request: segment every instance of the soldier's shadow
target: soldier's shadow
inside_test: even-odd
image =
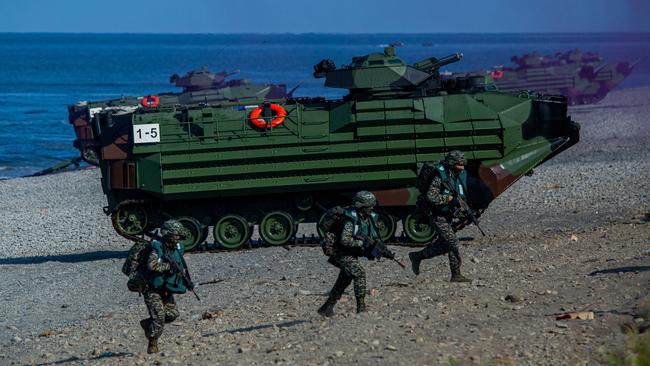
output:
[[[227,329],[219,332],[203,334],[202,337],[208,337],[213,336],[227,332],[231,334],[252,332],[265,329],[272,328],[286,328],[308,323],[312,322],[309,320],[302,320],[294,320],[275,323],[269,323],[240,328],[232,329]]]
[[[104,352],[97,356],[86,358],[80,358],[75,356],[65,359],[45,363],[35,364],[38,366],[56,365],[75,362],[80,362],[81,364],[85,364],[84,360],[85,361],[92,361],[100,359],[109,358],[132,357],[134,354],[127,352]]]
[[[604,274],[630,273],[631,272],[641,272],[650,271],[650,266],[627,266],[625,267],[611,268],[609,269],[597,270],[590,273],[589,276],[594,276]]]
[[[92,252],[57,255],[34,256],[24,257],[4,258],[0,258],[0,265],[16,265],[39,264],[51,261],[67,263],[74,263],[96,261],[110,259],[115,259],[126,258],[128,251],[124,250],[116,251],[104,250],[106,251],[96,251]]]

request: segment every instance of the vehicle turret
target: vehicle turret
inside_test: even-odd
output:
[[[207,65],[202,68],[197,70],[193,70],[187,73],[183,76],[179,76],[178,74],[173,74],[170,78],[170,83],[174,84],[178,87],[183,88],[183,92],[190,92],[203,90],[223,88],[229,86],[235,86],[249,84],[245,79],[237,79],[226,82],[225,79],[230,76],[238,73],[240,70],[234,70],[229,72],[225,71],[221,71],[217,73],[213,73],[208,70]]]
[[[328,59],[323,60],[314,66],[314,77],[319,78],[325,77],[325,87],[350,89],[349,98],[359,100],[382,98],[390,98],[398,96],[417,96],[434,95],[445,87],[440,83],[439,68],[462,59],[462,54],[456,53],[441,59],[428,58],[411,65],[406,64],[401,58],[396,55],[393,47],[386,47],[383,53],[375,53],[363,56],[353,57],[351,64],[337,68],[333,61]]]

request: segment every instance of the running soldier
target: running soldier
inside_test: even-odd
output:
[[[466,200],[467,189],[465,165],[466,159],[461,151],[454,150],[449,153],[441,163],[436,167],[434,175],[423,199],[427,214],[431,216],[433,224],[438,234],[438,238],[421,251],[408,253],[413,272],[418,275],[420,271],[420,265],[422,260],[448,253],[451,275],[451,282],[472,282],[469,278],[462,275],[460,271],[461,263],[458,241],[452,225],[455,209],[459,205],[455,194],[459,195],[461,199]]]
[[[146,262],[148,285],[143,292],[144,301],[151,317],[139,321],[149,342],[147,350],[149,354],[158,352],[158,340],[163,331],[164,324],[174,321],[179,315],[174,299],[173,294],[184,294],[188,289],[192,290],[194,286],[189,278],[189,274],[186,263],[183,257],[184,247],[179,242],[185,229],[181,223],[175,220],[169,220],[163,223],[161,241],[155,240],[151,242],[151,251]]]
[[[377,203],[375,196],[369,191],[359,191],[353,199],[353,206],[345,210],[345,218],[341,233],[334,245],[334,254],[329,257],[329,262],[340,269],[339,275],[325,303],[317,310],[320,315],[329,317],[334,315],[334,306],[341,297],[348,286],[353,282],[358,314],[366,310],[365,300],[366,288],[366,277],[364,268],[359,261],[359,257],[364,256],[374,258],[371,253],[380,240],[377,230],[376,214],[372,212]],[[384,248],[383,257],[394,258],[394,253]]]

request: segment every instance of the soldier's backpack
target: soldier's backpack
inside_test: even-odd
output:
[[[425,162],[419,171],[416,183],[416,187],[421,194],[426,194],[433,179],[437,173],[437,167],[441,162]]]
[[[346,209],[340,206],[336,206],[328,209],[323,218],[319,223],[319,231],[324,234],[321,243],[321,247],[325,256],[330,256],[334,255],[334,247],[341,234],[345,220],[345,211]]]
[[[140,293],[144,291],[148,283],[147,279],[146,262],[152,249],[150,243],[143,241],[138,241],[132,246],[127,255],[127,257],[122,267],[122,272],[129,277],[127,284],[128,289],[131,291]]]

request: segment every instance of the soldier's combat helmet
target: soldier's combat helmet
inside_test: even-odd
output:
[[[456,165],[466,165],[467,161],[464,155],[461,151],[457,150],[453,150],[446,155],[444,161],[445,165],[450,166],[450,167]]]
[[[360,191],[354,196],[353,201],[355,208],[372,207],[377,206],[377,200],[375,196],[371,192],[367,191]]]
[[[181,236],[185,236],[185,233],[186,229],[179,221],[171,219],[169,220],[168,220],[163,223],[161,232],[162,236],[165,236],[175,234]]]

